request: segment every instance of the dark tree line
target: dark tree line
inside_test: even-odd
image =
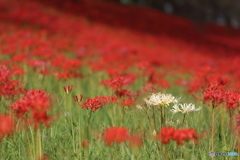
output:
[[[235,27],[240,27],[240,0],[105,0],[108,1],[115,1],[120,3],[135,4],[143,5],[151,7],[158,9],[163,10],[170,13],[180,15],[197,21],[206,22],[216,22],[221,25],[227,25]]]

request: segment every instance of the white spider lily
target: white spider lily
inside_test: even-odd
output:
[[[172,107],[174,108],[170,110],[171,112],[175,113],[179,112],[186,113],[194,111],[198,111],[202,108],[201,107],[197,108],[195,108],[195,104],[189,103],[190,104],[185,103],[183,104],[176,104]]]
[[[145,103],[148,105],[146,106],[163,106],[167,105],[167,106],[171,103],[178,103],[179,100],[174,97],[173,95],[169,94],[163,94],[159,92],[160,93],[154,93],[149,96],[149,97],[144,99]]]

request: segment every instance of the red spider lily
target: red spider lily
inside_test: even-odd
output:
[[[213,105],[213,107],[215,107],[224,102],[224,92],[222,88],[222,85],[217,82],[213,82],[209,84],[204,93],[203,97],[203,101],[210,103],[213,103],[208,105]]]
[[[17,101],[13,103],[11,107],[10,107],[16,114],[19,118],[22,118],[29,123],[30,122],[32,123],[33,121],[34,126],[37,126],[38,123],[44,123],[48,128],[49,124],[49,121],[52,119],[47,114],[46,112],[51,108],[50,105],[50,98],[48,94],[43,90],[30,90],[32,91],[27,91],[24,97]]]
[[[2,66],[0,66],[0,79],[1,83],[3,81],[8,81],[11,75],[11,74],[8,68],[4,65]]]
[[[11,80],[11,76],[14,74],[9,72],[11,71],[5,66],[0,66],[0,97],[3,96],[7,98],[11,98],[13,96],[17,94],[22,93],[23,90],[19,88],[19,84],[17,80]]]
[[[6,115],[0,114],[0,140],[5,136],[12,134],[15,128],[15,122],[12,116],[10,115]]]
[[[169,142],[169,140],[173,139],[174,134],[175,132],[175,128],[171,127],[163,127],[165,128],[161,128],[160,133],[161,134],[157,135],[157,139],[161,139],[161,142],[164,144],[168,144]]]
[[[46,125],[46,127],[50,127],[50,122],[52,119],[48,114],[47,116],[47,112],[43,110],[39,110],[41,111],[33,111],[32,116],[33,114],[33,123],[35,128],[37,128],[39,123],[42,123]],[[30,123],[32,123],[31,121]]]
[[[72,91],[73,85],[66,85],[68,86],[63,86],[65,92],[68,94]]]
[[[17,80],[10,80],[4,83],[5,84],[0,85],[1,87],[0,91],[0,95],[2,95],[6,97],[12,96],[16,94],[21,93],[21,90],[16,88],[19,87],[19,84]]]
[[[124,83],[124,77],[120,76],[118,77],[113,77],[113,78],[109,80],[105,80],[101,83],[108,86],[109,86],[114,89],[122,88],[125,84]]]
[[[106,105],[111,102],[115,102],[117,100],[112,96],[98,96],[94,98],[90,98],[86,99],[84,103],[79,105],[83,108],[90,109],[91,109],[92,113],[93,112],[105,105]]]
[[[170,139],[171,140],[177,141],[178,146],[179,145],[183,145],[184,144],[183,141],[193,140],[195,143],[195,144],[197,143],[199,138],[203,136],[204,135],[196,135],[196,131],[192,128],[184,129],[176,129],[172,127],[165,127],[160,130],[160,134],[158,136],[157,134],[157,139],[161,139],[161,142],[164,144],[168,144]]]
[[[176,130],[176,131],[173,136],[173,140],[177,141],[178,146],[179,145],[183,145],[184,144],[183,141],[186,140],[193,140],[194,142],[198,142],[197,141],[199,137],[199,136],[196,135],[196,131],[192,128],[187,128],[189,129],[182,129]]]
[[[99,99],[102,103],[107,104],[112,102],[116,102],[117,100],[117,98],[113,96],[96,96],[95,99]]]
[[[239,106],[240,100],[240,94],[237,92],[233,90],[229,91],[226,91],[224,95],[224,101],[226,104],[226,108],[233,109],[237,108]]]
[[[135,75],[131,74],[130,74],[126,76],[118,76],[111,78],[112,79],[102,81],[102,85],[103,84],[107,86],[109,86],[113,89],[120,89],[129,84],[133,82],[135,78]]]
[[[92,111],[93,112],[100,108],[101,107],[105,105],[103,102],[98,99],[96,99],[92,98],[94,99],[88,98],[84,103],[80,105],[82,108],[91,109]]]
[[[188,91],[191,93],[195,92],[199,90],[206,90],[210,87],[215,87],[222,88],[228,84],[230,80],[229,81],[229,77],[223,77],[223,76],[219,74],[207,73],[202,73],[196,72],[197,76],[195,78],[191,83]]]
[[[130,135],[129,134],[128,130],[126,128],[122,127],[110,127],[112,128],[107,128],[104,133],[103,135],[103,139],[104,139],[107,146],[109,146],[113,144],[114,142],[118,143],[122,143],[127,140],[128,140]]]

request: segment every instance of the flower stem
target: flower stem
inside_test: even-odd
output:
[[[154,126],[152,126],[151,120],[147,110],[146,109],[146,114],[148,119],[149,125],[152,130],[154,130]]]
[[[212,151],[214,151],[214,104],[212,107],[212,125],[211,127],[212,131],[211,129],[212,134],[211,132],[212,146]],[[214,156],[213,155],[212,160],[214,160]]]
[[[164,106],[161,106],[162,109],[163,107],[163,124],[161,125],[166,126],[165,121],[166,123],[166,110]]]
[[[184,126],[185,116],[186,118],[186,113],[184,113],[182,123],[182,128]]]
[[[240,138],[238,138],[238,160],[240,160]]]
[[[229,109],[229,125],[233,124],[232,123],[232,112],[230,108]]]
[[[163,117],[163,109],[164,108],[160,107],[160,110],[161,114],[160,112],[161,118],[161,126],[160,126],[162,129],[163,125],[163,120],[164,122]]]
[[[87,125],[87,138],[89,141],[90,137],[90,123],[92,115],[92,111],[90,109],[90,112],[88,116]]]
[[[41,159],[40,158],[42,155],[42,145],[41,136],[41,132],[40,125],[38,129],[37,127],[36,134],[36,155],[37,159]]]
[[[153,107],[153,118],[154,128],[155,132],[157,130],[156,127],[156,120],[155,111],[155,107]]]

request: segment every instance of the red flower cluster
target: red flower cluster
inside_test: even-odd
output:
[[[182,145],[184,144],[183,142],[184,140],[188,141],[189,140],[193,140],[196,144],[197,142],[199,137],[201,136],[197,135],[196,136],[196,132],[193,128],[183,129],[176,129],[172,127],[165,127],[160,130],[160,134],[158,136],[157,134],[157,139],[161,139],[161,142],[164,144],[168,144],[169,142],[169,140],[173,140],[177,142],[178,145]]]
[[[206,103],[210,106],[216,107],[220,104],[226,104],[226,106],[225,107],[229,109],[233,109],[237,108],[240,102],[240,93],[234,90],[227,90],[223,87],[225,86],[219,82],[212,82],[208,84],[205,90],[203,96],[203,100],[201,101],[208,102]]]
[[[224,101],[226,104],[226,108],[230,109],[234,109],[239,107],[240,99],[240,93],[235,91],[236,90],[229,90],[231,91],[226,91],[224,95]]]
[[[105,141],[107,146],[109,146],[113,144],[114,142],[118,143],[122,143],[127,140],[128,140],[129,136],[130,137],[129,133],[127,129],[123,127],[110,127],[112,128],[108,128],[106,129],[104,135],[103,133],[103,137]]]
[[[33,123],[36,128],[38,125],[38,123],[44,123],[48,128],[51,118],[48,114],[47,116],[47,111],[51,108],[50,105],[50,98],[48,94],[43,90],[30,90],[32,91],[27,91],[24,97],[21,99],[13,103],[11,107],[10,108],[16,113],[17,117],[24,119],[27,123]]]
[[[91,111],[93,112],[105,105],[106,105],[111,102],[116,102],[117,99],[115,97],[111,96],[98,96],[94,98],[90,98],[86,99],[84,103],[79,105],[83,108],[89,109],[93,110]]]
[[[117,89],[120,89],[129,84],[133,83],[135,79],[135,75],[134,74],[130,74],[126,76],[118,76],[111,78],[112,79],[102,81],[102,85],[103,84],[107,86],[111,86],[110,87],[115,90]]]
[[[203,96],[203,101],[208,102],[210,106],[213,105],[215,106],[213,107],[217,107],[220,104],[224,102],[224,92],[222,86],[223,85],[221,85],[217,82],[213,82],[209,84],[206,89]]]
[[[21,91],[23,90],[19,89],[19,84],[17,80],[11,80],[12,72],[10,72],[10,70],[5,66],[0,66],[0,99],[2,95],[3,96],[7,98],[11,98],[10,97],[15,95],[16,94],[21,93]]]
[[[102,81],[102,84],[107,86],[111,87],[114,92],[115,95],[120,98],[123,98],[121,103],[120,104],[124,106],[130,106],[134,105],[133,98],[134,93],[131,93],[131,91],[127,89],[122,88],[132,83],[135,81],[136,75],[134,74],[129,74],[125,76],[120,76],[112,77],[111,79]]]
[[[154,68],[150,68],[152,69],[148,69],[147,73],[144,73],[148,76],[148,80],[147,82],[151,84],[155,84],[159,86],[159,87],[166,88],[170,88],[170,83],[169,85],[168,81],[165,80],[163,76],[164,76],[163,74],[156,72]]]
[[[169,142],[169,140],[173,139],[174,134],[175,132],[175,128],[171,127],[165,127],[160,130],[160,135],[157,136],[158,139],[161,139],[161,142],[164,144],[168,144]]]
[[[130,141],[129,142],[130,147],[137,147],[141,146],[143,142],[141,137],[138,135],[130,135],[128,129],[127,129],[123,127],[111,127],[106,129],[103,135],[103,139],[104,139],[107,146],[109,146],[116,142],[120,144],[126,141]]]

